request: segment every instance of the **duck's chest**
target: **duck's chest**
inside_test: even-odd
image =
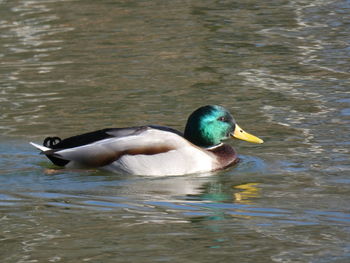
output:
[[[239,162],[239,160],[238,156],[236,152],[232,146],[225,144],[223,144],[219,146],[209,150],[212,154],[214,154],[216,158],[217,164],[216,170],[225,168],[233,165]]]

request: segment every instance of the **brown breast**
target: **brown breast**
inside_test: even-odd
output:
[[[236,152],[231,145],[223,144],[219,146],[208,150],[208,151],[212,153],[216,156],[218,164],[217,170],[218,169],[223,169],[227,167],[231,166],[239,162],[239,159]]]

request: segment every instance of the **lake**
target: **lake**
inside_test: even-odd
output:
[[[350,39],[350,2],[346,0],[207,1],[57,0],[0,0],[0,262],[7,262],[228,262],[291,262],[344,263],[350,261]],[[188,116],[195,109],[206,104],[219,104],[230,110],[241,127],[263,139],[266,143],[258,145],[236,140],[227,142],[234,145],[242,160],[238,165],[215,173],[157,177],[131,176],[92,170],[69,170],[56,167],[27,142],[41,143],[46,136],[66,137],[107,127],[124,127],[148,124],[159,124],[183,130]]]

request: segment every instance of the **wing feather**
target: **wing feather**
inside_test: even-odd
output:
[[[77,147],[59,150],[50,150],[43,153],[49,155],[66,160],[72,161],[80,166],[97,167],[106,165],[115,161],[124,155],[153,155],[163,153],[190,145],[189,142],[179,135],[172,132],[151,128],[143,129],[128,135],[129,136],[112,137],[97,141]]]

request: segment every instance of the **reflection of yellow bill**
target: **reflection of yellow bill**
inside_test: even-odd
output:
[[[263,140],[253,135],[246,132],[236,124],[235,125],[235,129],[233,133],[234,134],[231,134],[232,137],[243,140],[254,143],[259,143],[259,144],[263,143]]]
[[[250,199],[259,197],[260,195],[260,190],[257,186],[261,183],[246,183],[248,184],[237,185],[232,188],[244,190],[243,191],[238,193],[234,193],[234,198],[236,202],[247,204],[251,204],[252,202]]]

